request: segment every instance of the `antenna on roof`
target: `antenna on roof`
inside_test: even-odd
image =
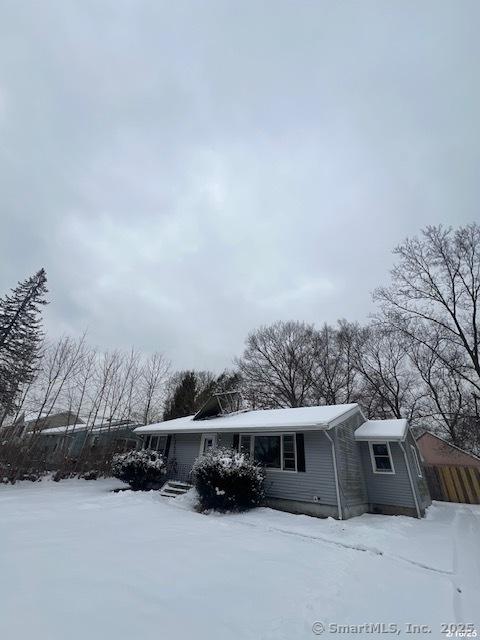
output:
[[[244,400],[242,395],[239,390],[233,390],[213,394],[218,400],[220,407],[222,415],[240,411],[244,408]]]
[[[230,414],[244,410],[244,402],[243,397],[240,391],[233,390],[233,391],[218,392],[213,394],[204,404],[194,417],[194,420],[198,420],[216,417],[216,416]]]

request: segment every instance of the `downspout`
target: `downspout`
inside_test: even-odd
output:
[[[418,518],[421,519],[421,511],[419,505],[417,496],[413,480],[409,463],[408,459],[403,443],[399,440],[399,445],[403,453],[410,483],[411,488],[415,503]]]
[[[335,445],[334,441],[329,434],[328,431],[324,431],[324,433],[330,442],[331,444],[334,472],[336,491],[337,501],[337,505],[339,520],[343,520],[343,516],[341,503],[339,482],[337,466]]]

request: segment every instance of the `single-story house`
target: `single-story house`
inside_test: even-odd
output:
[[[417,437],[417,445],[422,455],[423,461],[426,465],[439,466],[453,466],[474,467],[480,470],[480,457],[466,451],[448,442],[439,436],[426,431]]]
[[[13,422],[0,428],[0,440],[16,440],[27,437],[34,432],[39,432],[45,429],[69,424],[71,425],[75,422],[83,425],[83,420],[70,411],[60,411],[44,413],[32,412],[27,412],[23,411],[17,416]]]
[[[121,453],[136,448],[141,441],[139,437],[133,433],[138,423],[127,420],[91,425],[80,423],[53,427],[40,431],[37,436],[41,443],[40,448],[47,464],[54,466],[56,462],[66,457],[74,459],[87,452],[92,453],[105,451],[108,447],[110,452]]]
[[[406,420],[367,420],[357,404],[245,411],[225,413],[220,398],[214,395],[197,414],[137,428],[135,433],[144,437],[144,446],[162,451],[171,469],[169,478],[188,483],[194,460],[212,447],[223,446],[243,451],[265,466],[267,505],[290,512],[345,519],[367,512],[412,515],[421,518],[431,501],[416,443]]]

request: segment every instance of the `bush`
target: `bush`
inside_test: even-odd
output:
[[[166,467],[164,459],[158,452],[153,450],[144,449],[142,450],[135,450],[122,454],[118,454],[113,457],[112,464],[112,475],[121,480],[128,483],[133,490],[144,490],[154,488],[159,488],[161,482],[166,472]]]
[[[209,452],[195,461],[192,472],[194,484],[199,496],[201,510],[215,509],[220,511],[245,510],[258,505],[264,497],[263,485],[265,477],[263,469],[252,461],[245,455],[233,450],[220,448]]]
[[[100,472],[96,470],[90,470],[85,472],[80,476],[80,477],[84,479],[85,480],[96,480],[100,477]]]

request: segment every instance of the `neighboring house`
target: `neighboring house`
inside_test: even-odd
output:
[[[74,459],[85,453],[93,454],[103,452],[107,449],[111,452],[119,453],[134,449],[140,444],[140,438],[132,432],[139,424],[126,420],[94,425],[88,425],[81,423],[52,427],[41,431],[38,436],[41,440],[41,451],[48,465],[53,465],[66,457]]]
[[[43,414],[22,412],[12,423],[3,427],[0,432],[0,439],[9,440],[23,438],[33,432],[38,432],[51,427],[66,425],[72,425],[76,422],[83,425],[83,420],[79,418],[76,414],[70,411],[61,411],[45,415]]]
[[[168,460],[170,480],[189,481],[194,460],[209,449],[220,446],[230,447],[244,452],[265,466],[267,505],[289,512],[344,519],[367,512],[423,516],[425,509],[431,502],[416,444],[406,420],[366,420],[358,404],[247,411],[224,414],[219,397],[214,397],[195,415],[140,427],[134,431],[145,438],[144,446],[162,451]]]
[[[426,465],[433,466],[452,466],[475,467],[480,470],[480,458],[459,448],[440,437],[430,432],[425,432],[417,438],[417,445],[422,455],[423,460]]]

